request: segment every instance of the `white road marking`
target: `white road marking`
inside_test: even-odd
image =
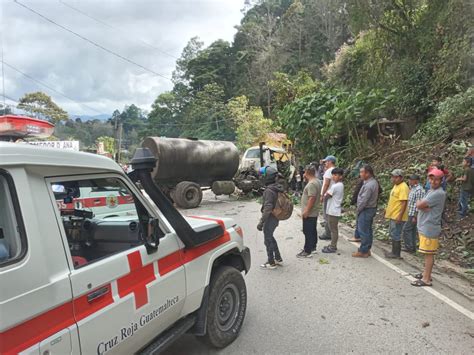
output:
[[[472,320],[474,320],[474,313],[467,309],[431,287],[421,287],[422,289],[431,294],[456,310]],[[372,250],[372,257],[389,268],[398,273],[410,281],[416,280],[411,274],[406,272],[390,262],[376,254]],[[343,235],[344,239],[350,243],[358,247],[360,245],[357,243],[349,241],[349,238]]]

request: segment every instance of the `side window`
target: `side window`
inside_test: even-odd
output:
[[[0,267],[22,257],[26,251],[26,240],[23,227],[19,224],[22,223],[18,205],[13,184],[9,175],[0,171]]]
[[[51,186],[66,234],[74,266],[78,268],[109,256],[137,246],[143,243],[153,225],[151,217],[143,206],[123,182],[119,178],[111,177],[109,178],[85,179],[53,182]]]

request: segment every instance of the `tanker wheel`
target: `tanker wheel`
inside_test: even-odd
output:
[[[202,191],[199,185],[195,183],[191,182],[183,181],[177,185],[173,195],[173,199],[179,207],[187,209],[194,208],[198,207],[202,200]]]

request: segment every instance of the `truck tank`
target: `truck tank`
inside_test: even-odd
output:
[[[156,167],[151,174],[156,183],[174,185],[181,181],[192,181],[202,185],[210,186],[215,181],[225,181],[232,180],[237,171],[239,164],[239,151],[233,143],[225,141],[213,141],[175,138],[147,137],[142,144],[143,148],[149,148],[157,159]]]

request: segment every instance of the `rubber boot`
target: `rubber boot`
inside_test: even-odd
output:
[[[389,253],[387,253],[385,254],[386,258],[395,259],[401,259],[401,241],[392,241],[392,251]]]

